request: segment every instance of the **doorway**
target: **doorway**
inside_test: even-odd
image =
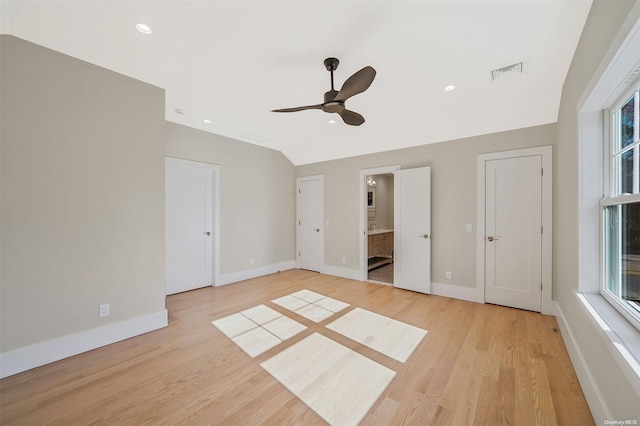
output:
[[[393,284],[394,270],[394,175],[389,173],[366,176],[367,216],[367,280],[381,282],[388,284]]]
[[[360,197],[360,221],[362,233],[360,240],[360,271],[363,281],[369,281],[393,285],[394,221],[395,214],[394,195],[394,179],[393,172],[400,169],[400,166],[387,166],[378,168],[364,169],[360,171],[359,187],[361,188]]]
[[[478,287],[484,294],[484,302],[545,313],[549,313],[551,306],[551,230],[552,151],[550,146],[537,148],[479,155],[478,160],[478,227],[479,231],[478,244]]]
[[[167,157],[165,161],[165,208],[166,294],[168,295],[214,285],[214,279],[218,264],[217,237],[218,223],[217,182],[218,166],[210,164]]]

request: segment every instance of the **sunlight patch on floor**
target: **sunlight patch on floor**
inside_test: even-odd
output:
[[[331,425],[356,425],[362,420],[395,376],[396,372],[334,341],[318,332],[314,332],[260,364],[271,375]],[[425,330],[379,314],[357,307],[325,326],[329,329],[398,361],[405,363],[428,332]],[[303,325],[264,305],[259,305],[211,322],[251,357],[256,357],[306,329]],[[271,301],[276,304],[296,314],[318,323],[347,308],[350,304],[307,290],[301,290]]]
[[[295,321],[264,305],[259,305],[252,308],[212,321],[212,324],[228,337],[250,356],[255,357],[276,346],[306,329],[307,327]]]
[[[427,334],[426,330],[393,319],[382,315],[359,308],[355,309],[327,325],[326,327],[349,338],[365,345],[398,361],[405,362],[413,352],[423,338]]]
[[[336,313],[350,306],[350,305],[335,299],[304,289],[288,295],[272,300],[272,302],[312,321],[318,323],[330,317]]]
[[[395,372],[317,333],[314,333],[262,363],[260,365],[289,390],[331,425],[357,425],[364,417],[395,376]]]

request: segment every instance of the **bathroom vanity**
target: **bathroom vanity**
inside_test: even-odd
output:
[[[368,231],[368,270],[393,262],[394,238],[394,234],[393,230],[387,229],[374,229]]]

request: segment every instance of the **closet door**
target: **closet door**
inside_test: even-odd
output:
[[[166,294],[172,294],[212,285],[213,281],[213,211],[214,165],[172,158],[165,158],[166,246]]]
[[[312,177],[297,178],[297,212],[298,216],[297,225],[297,264],[298,268],[319,272],[322,265],[324,257],[323,252],[323,235],[324,209],[323,205],[324,183],[323,176],[316,176]]]
[[[509,158],[486,161],[485,204],[485,302],[540,312],[542,297],[542,155]]]

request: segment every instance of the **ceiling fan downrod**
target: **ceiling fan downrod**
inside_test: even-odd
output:
[[[324,64],[327,70],[330,71],[331,77],[331,92],[335,91],[334,86],[334,72],[337,68],[339,64],[339,60],[336,58],[331,57],[324,60]]]

